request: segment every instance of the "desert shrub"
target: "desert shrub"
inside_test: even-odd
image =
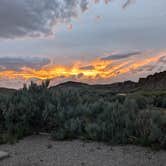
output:
[[[73,108],[77,106],[77,105],[81,103],[81,99],[78,91],[70,89],[61,89],[57,91],[54,94],[55,97],[56,95],[56,101],[58,105],[59,109],[60,108],[68,109],[68,107],[72,107]]]
[[[146,110],[144,111],[140,111],[137,118],[135,122],[136,123],[137,133],[137,141],[142,145],[149,145],[157,143],[161,146],[164,147],[165,141],[166,132],[165,128],[166,122],[166,116],[159,111],[155,110]]]
[[[7,109],[8,97],[6,96],[0,95],[0,133],[2,133],[5,129],[5,119],[4,114]]]
[[[139,109],[146,109],[150,103],[148,101],[147,97],[140,95],[138,96],[137,96],[134,98],[137,104]]]
[[[56,140],[65,140],[66,138],[66,134],[65,130],[61,128],[61,129],[56,130],[58,131],[52,131],[51,134],[52,138]]]
[[[162,108],[166,108],[166,97],[163,97],[161,105]]]
[[[11,142],[15,142],[16,140],[28,135],[45,131],[51,133],[53,139],[59,140],[72,139],[88,139],[96,141],[102,141],[117,144],[127,144],[129,143],[152,146],[157,144],[159,147],[166,148],[166,111],[160,108],[165,108],[166,96],[162,95],[145,95],[137,93],[126,95],[128,96],[118,96],[115,94],[98,90],[98,91],[80,88],[71,89],[73,88],[62,88],[55,90],[51,88],[48,89],[49,82],[47,81],[39,85],[32,82],[29,87],[26,86],[22,89],[8,96],[0,96],[0,143]]]
[[[166,96],[164,95],[160,95],[156,97],[154,101],[154,106],[162,108],[166,108]]]
[[[79,138],[79,137],[82,133],[83,124],[82,123],[80,119],[78,118],[73,118],[69,120],[65,123],[64,128],[65,132],[66,130],[66,137],[69,138]]]
[[[4,122],[5,130],[6,128],[8,134],[11,135],[15,135],[17,139],[18,138],[21,138],[27,135],[31,134],[35,132],[39,132],[39,131],[43,126],[43,115],[42,113],[45,107],[47,100],[47,83],[43,83],[42,85],[38,86],[36,84],[32,83],[31,84],[29,88],[25,87],[21,90],[11,95],[10,99],[6,101],[5,106],[5,111],[3,111]]]
[[[13,105],[15,104],[10,103],[9,106],[9,107],[5,113],[4,112],[5,120],[5,124],[7,131],[10,135],[17,135],[19,138],[22,137],[30,132],[29,129],[28,119],[24,105],[20,103]]]
[[[91,124],[87,124],[85,128],[86,136],[87,139],[95,140],[99,141],[101,138],[101,134],[100,136],[101,132],[101,126],[98,125],[100,124],[94,123],[89,123]]]

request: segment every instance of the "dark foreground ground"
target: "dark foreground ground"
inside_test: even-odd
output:
[[[52,141],[46,136],[32,136],[25,139],[14,145],[1,145],[0,150],[5,151],[10,153],[10,157],[0,161],[0,166],[166,166],[166,151],[152,151],[151,149],[134,146],[114,146],[106,145],[99,143],[87,143],[79,141],[74,141],[56,142]]]

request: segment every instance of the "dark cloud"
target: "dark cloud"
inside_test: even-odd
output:
[[[135,74],[141,72],[151,72],[157,68],[158,67],[154,64],[149,64],[147,65],[146,65],[136,69],[131,69],[131,72]]]
[[[29,67],[35,69],[40,69],[41,67],[50,63],[49,59],[43,58],[39,58],[35,57],[31,58],[18,58],[0,57],[0,71],[7,70],[13,70],[18,71],[23,67]]]
[[[117,54],[112,54],[106,57],[100,59],[103,60],[117,60],[126,58],[137,55],[141,54],[141,52],[131,52],[131,53]]]
[[[158,61],[159,63],[163,63],[166,64],[166,55],[164,56],[162,56]]]
[[[79,69],[83,70],[94,70],[95,69],[94,66],[90,65],[88,66],[84,66]]]
[[[53,32],[52,27],[57,24],[55,23],[62,22],[66,22],[70,21],[73,17],[77,16],[78,10],[81,10],[83,13],[88,7],[88,0],[11,0],[1,0],[0,3],[0,37],[3,38],[13,38],[17,37],[30,36],[35,37],[43,35],[46,36],[52,34]]]
[[[80,5],[82,12],[86,11],[88,8],[88,4],[89,4],[88,0],[84,0],[80,2]]]
[[[0,3],[0,38],[15,38],[28,36],[30,37],[34,37],[49,36],[53,34],[53,27],[58,23],[67,23],[71,21],[71,19],[77,16],[80,10],[83,12],[87,10],[90,2],[90,0],[1,0]],[[112,0],[102,0],[106,2],[104,3],[108,3]],[[130,3],[127,0],[126,4]]]
[[[136,0],[128,0],[123,4],[122,8],[123,6],[123,9],[126,9],[129,5],[135,1]]]

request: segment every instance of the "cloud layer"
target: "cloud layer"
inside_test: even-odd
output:
[[[66,23],[71,21],[71,19],[78,16],[79,11],[83,12],[86,11],[91,0],[1,0],[0,3],[0,38],[18,38],[27,36],[30,37],[34,37],[49,36],[53,34],[54,32],[54,28],[57,23]],[[126,0],[124,6],[125,7],[129,5],[130,3],[131,2]],[[101,1],[105,1],[106,4],[112,1],[110,0],[101,0]],[[100,1],[100,0],[94,1],[96,3]]]
[[[31,68],[38,70],[42,67],[50,63],[50,60],[46,58],[41,58],[35,57],[29,58],[31,57],[25,58],[19,58],[13,57],[15,58],[9,57],[0,57],[0,71],[10,70],[19,71],[24,67]]]
[[[126,53],[114,54],[113,58],[97,58],[92,61],[84,63],[74,63],[72,66],[56,65],[49,61],[48,59],[32,58],[28,60],[24,59],[16,58],[0,58],[0,80],[15,80],[23,82],[27,82],[32,79],[39,80],[51,79],[55,83],[61,82],[69,80],[88,82],[88,83],[113,82],[117,81],[118,77],[122,81],[125,76],[129,79],[130,74],[134,80],[133,74],[138,78],[141,74],[145,75],[146,74],[151,74],[151,72],[156,72],[166,69],[166,56],[165,51],[158,52],[152,51],[143,51],[141,52],[134,52]]]
[[[102,60],[114,60],[123,59],[134,56],[139,55],[142,53],[140,52],[130,52],[130,53],[116,54],[111,54],[110,52],[110,55],[103,58],[100,59]]]
[[[88,1],[86,0],[11,0],[1,0],[0,3],[0,37],[3,38],[11,38],[27,36],[39,36],[43,35],[45,36],[49,35],[54,32],[53,31],[53,26],[58,22],[66,22],[70,21],[71,18],[77,16],[78,9],[79,10],[84,11],[87,9]]]

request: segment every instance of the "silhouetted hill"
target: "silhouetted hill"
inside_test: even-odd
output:
[[[0,93],[3,94],[7,94],[12,93],[16,91],[15,89],[2,88],[0,88]]]
[[[51,88],[51,89],[54,88],[76,88],[92,90],[103,91],[119,92],[131,92],[141,90],[166,90],[166,71],[162,72],[153,74],[155,75],[150,75],[145,78],[140,78],[138,82],[129,81],[121,82],[110,84],[100,84],[92,85],[84,83],[77,82],[73,82],[71,81],[60,84]]]
[[[153,75],[149,75],[148,77],[144,78],[140,78],[137,86],[142,88],[145,89],[149,89],[160,90],[164,90],[162,89],[166,90],[166,71],[158,73],[156,73]]]
[[[77,88],[84,87],[88,87],[91,85],[84,83],[79,82],[67,81],[69,82],[65,82],[57,85],[56,87],[79,87]]]

